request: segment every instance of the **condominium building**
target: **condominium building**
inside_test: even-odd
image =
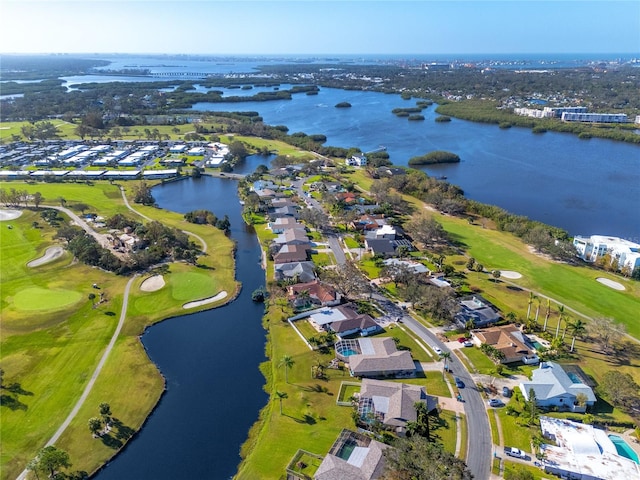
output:
[[[573,241],[579,257],[588,262],[594,263],[609,253],[611,262],[617,261],[619,270],[626,268],[631,271],[640,266],[640,244],[616,237],[593,235],[589,237],[576,236]]]

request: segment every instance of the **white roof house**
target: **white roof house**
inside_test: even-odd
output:
[[[545,454],[545,459],[543,464],[545,472],[566,478],[612,480],[640,478],[640,465],[634,461],[618,454],[617,448],[605,431],[595,428],[591,425],[574,422],[567,420],[540,416],[540,427],[544,437],[553,441],[556,445],[543,444],[542,448]]]
[[[177,144],[179,145],[174,145],[169,148],[169,152],[172,153],[181,153],[187,150],[187,145],[181,144]]]
[[[519,387],[525,399],[529,402],[529,393],[532,388],[535,393],[536,405],[543,407],[559,407],[575,412],[582,412],[586,411],[586,406],[594,405],[597,399],[591,388],[583,383],[575,374],[571,378],[560,365],[554,362],[542,362],[539,368],[533,371],[531,381],[521,383]],[[585,395],[586,399],[585,405],[577,405],[577,396],[581,394]]]

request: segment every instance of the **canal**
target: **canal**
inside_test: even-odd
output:
[[[261,323],[264,305],[251,302],[251,293],[264,283],[264,272],[260,264],[260,247],[252,228],[244,224],[237,195],[237,183],[231,180],[202,177],[168,184],[154,188],[153,193],[160,207],[183,213],[197,209],[208,209],[220,217],[228,215],[231,222],[231,236],[237,244],[236,263],[236,277],[243,285],[238,298],[226,306],[208,311],[169,319],[148,329],[141,339],[151,359],[166,378],[166,392],[143,428],[120,454],[95,476],[98,480],[147,479],[228,479],[235,474],[240,461],[239,450],[260,410],[269,400],[263,389],[264,379],[259,370],[259,364],[264,361],[265,332]]]

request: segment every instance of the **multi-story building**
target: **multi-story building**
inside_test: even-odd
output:
[[[617,261],[619,270],[626,269],[632,272],[635,268],[640,267],[640,244],[616,237],[596,235],[588,237],[576,236],[573,241],[579,257],[588,262],[594,263],[606,255],[610,255],[610,263]]]

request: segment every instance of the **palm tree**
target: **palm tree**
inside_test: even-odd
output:
[[[444,378],[445,371],[448,371],[448,363],[451,357],[451,353],[447,351],[448,352],[444,352],[444,350],[440,355],[441,359],[444,361],[443,376],[443,380]]]
[[[547,324],[551,311],[550,299],[548,297],[547,299],[547,307],[545,315],[545,320],[543,330],[544,331],[546,332],[547,326]]]
[[[93,435],[96,436],[101,429],[102,427],[102,422],[100,418],[94,417],[89,419],[88,424],[90,430]]]
[[[282,403],[283,399],[289,398],[286,392],[284,392],[276,391],[276,395],[279,401],[280,405],[280,412],[281,416],[283,414]]]
[[[279,363],[279,367],[285,366],[285,380],[287,384],[288,382],[288,372],[289,368],[292,368],[295,363],[295,362],[291,356],[285,354],[282,358]]]
[[[540,311],[541,299],[537,296],[535,296],[535,299],[537,303],[536,308],[535,319],[535,323],[536,327],[538,325],[539,311]]]
[[[565,320],[566,315],[564,305],[559,305],[558,308],[558,312],[559,316],[557,325],[556,329],[555,338],[559,337],[559,332],[561,323]]]
[[[517,320],[517,315],[513,312],[511,311],[507,313],[505,317],[506,319],[512,322],[516,322]]]
[[[576,337],[582,336],[586,331],[586,323],[579,318],[568,323],[568,328],[573,337],[571,346],[570,351],[573,352],[575,344]]]
[[[105,425],[109,426],[111,418],[110,417],[112,414],[109,403],[104,402],[99,405],[100,414],[102,417],[104,421]]]
[[[535,300],[538,298],[533,292],[529,292],[528,307],[526,319],[529,320],[530,316],[531,307],[534,300]]]

